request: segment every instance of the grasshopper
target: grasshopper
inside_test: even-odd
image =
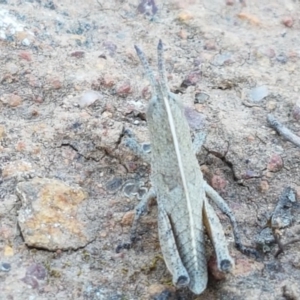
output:
[[[151,144],[151,180],[152,186],[136,208],[131,231],[131,242],[135,240],[138,220],[147,210],[149,199],[157,198],[158,212],[158,229],[161,248],[166,265],[172,276],[173,284],[178,287],[188,287],[194,294],[201,294],[206,288],[208,279],[205,249],[205,228],[209,236],[216,253],[218,269],[223,272],[228,273],[234,268],[234,262],[229,253],[223,229],[215,211],[208,200],[209,197],[229,218],[232,224],[236,247],[244,254],[256,254],[255,250],[246,248],[241,242],[235,217],[227,204],[215,190],[207,184],[203,177],[195,154],[201,146],[198,142],[198,147],[193,145],[188,124],[183,113],[183,108],[177,95],[170,92],[165,75],[162,40],[158,45],[158,64],[159,80],[156,81],[143,52],[136,45],[135,48],[153,90],[153,96],[149,103],[147,110],[147,122],[150,134]],[[130,148],[144,157],[142,149],[133,137],[129,137],[126,142]]]

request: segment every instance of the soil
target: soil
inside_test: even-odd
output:
[[[300,150],[274,131],[267,122],[267,115],[271,113],[296,134],[300,134],[299,92],[300,64],[299,32],[300,26],[300,1],[250,1],[218,0],[205,2],[193,0],[185,1],[84,1],[0,0],[0,157],[1,175],[0,208],[0,299],[211,299],[300,299],[300,264],[299,243],[291,243],[275,258],[278,247],[274,241],[258,243],[259,238],[286,187],[292,187],[298,199],[300,191]],[[235,248],[230,224],[224,215],[219,214],[237,268],[225,278],[214,269],[214,254],[208,240],[207,255],[210,278],[207,290],[198,297],[185,289],[176,289],[161,256],[156,223],[156,203],[152,205],[151,212],[142,219],[139,229],[139,238],[133,249],[116,252],[117,247],[128,240],[133,209],[150,185],[149,178],[150,166],[131,153],[123,143],[124,129],[130,129],[141,143],[149,142],[145,113],[151,90],[133,46],[137,44],[142,48],[156,72],[156,48],[159,38],[163,39],[169,88],[180,96],[186,108],[187,119],[194,131],[205,131],[207,135],[202,152],[198,155],[199,163],[207,181],[221,194],[235,214],[245,244],[254,247],[260,246],[262,257],[258,260],[244,256]],[[90,222],[89,240],[84,246],[49,249],[28,244],[19,222],[19,214],[24,215],[24,194],[17,192],[17,185],[37,178],[55,179],[68,186],[82,189],[87,196],[88,205],[84,206],[85,222]],[[274,229],[284,243],[299,237],[299,206],[295,203],[288,227]]]

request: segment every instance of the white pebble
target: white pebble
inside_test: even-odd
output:
[[[269,92],[267,87],[265,86],[260,86],[252,89],[249,93],[250,100],[253,102],[258,102],[262,100],[269,95]]]
[[[99,93],[95,91],[87,91],[80,97],[79,101],[79,105],[81,108],[90,106],[92,104],[97,100],[101,99],[102,97],[103,96]]]
[[[22,40],[22,45],[27,46],[31,45],[30,44],[30,40],[26,38]]]

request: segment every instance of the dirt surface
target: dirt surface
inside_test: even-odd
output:
[[[279,136],[267,123],[267,113],[271,114],[300,136],[299,80],[300,76],[299,1],[220,1],[149,1],[5,1],[0,1],[0,142],[1,189],[0,195],[0,299],[121,299],[300,299],[300,264],[299,243],[290,244],[276,259],[277,244],[257,241],[284,189],[290,185],[299,197],[300,190],[299,148]],[[213,252],[208,242],[207,253],[210,276],[208,288],[202,295],[196,296],[185,290],[176,290],[171,283],[171,278],[162,259],[158,240],[155,202],[149,215],[143,218],[139,232],[139,240],[132,249],[116,253],[117,246],[128,239],[133,209],[143,194],[150,186],[149,177],[150,167],[131,153],[123,143],[123,129],[131,129],[141,142],[148,142],[145,112],[151,91],[133,47],[137,43],[149,58],[150,64],[156,71],[156,47],[159,38],[163,39],[169,84],[172,91],[179,94],[186,108],[186,114],[193,130],[204,130],[208,133],[202,152],[198,157],[203,172],[208,182],[222,195],[234,212],[240,227],[244,243],[253,247],[260,246],[263,258],[258,261],[244,256],[235,249],[230,225],[224,215],[220,214],[232,256],[236,263],[236,270],[225,279],[215,271]],[[29,217],[28,199],[40,199],[32,189],[42,189],[42,182],[57,182],[50,179],[58,180],[71,194],[75,188],[86,195],[86,202],[80,208],[84,210],[85,242],[71,248],[68,238],[67,249],[60,244],[43,245],[27,240],[27,235],[33,235],[39,224],[31,223],[32,228],[23,235],[19,222]],[[296,204],[288,227],[277,230],[284,243],[299,237],[299,209]],[[66,194],[58,195],[55,188],[47,187],[59,203],[61,211],[69,207]],[[33,188],[20,189],[22,182],[37,183]],[[72,205],[71,220],[77,219],[77,212]],[[71,231],[72,240],[82,233]],[[55,213],[51,209],[53,223],[57,222]]]

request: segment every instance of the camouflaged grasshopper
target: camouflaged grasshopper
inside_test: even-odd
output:
[[[148,201],[152,198],[156,197],[158,208],[158,227],[160,244],[166,265],[173,277],[173,283],[178,287],[188,287],[194,294],[200,294],[206,289],[208,277],[204,234],[205,228],[210,238],[216,253],[218,267],[221,272],[230,272],[234,266],[234,262],[229,253],[222,226],[214,210],[208,201],[209,197],[229,218],[232,224],[236,246],[241,252],[255,255],[255,250],[244,247],[241,243],[235,217],[228,206],[217,192],[206,183],[202,174],[195,153],[202,147],[193,145],[188,124],[183,113],[183,108],[177,96],[169,91],[165,74],[163,56],[163,45],[159,40],[158,49],[158,61],[159,81],[156,81],[143,52],[136,45],[135,48],[150,82],[153,92],[153,97],[149,103],[147,111],[147,120],[151,141],[151,179],[152,187],[137,206],[131,232],[131,241],[135,240],[137,224],[141,215],[147,211]],[[133,150],[145,158],[142,148],[133,137],[128,137],[126,143]]]

